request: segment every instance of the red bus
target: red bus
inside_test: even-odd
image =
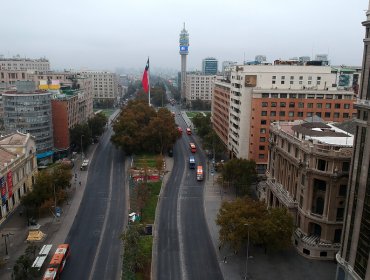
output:
[[[65,266],[67,258],[69,257],[70,253],[70,249],[69,244],[60,244],[57,248],[44,275],[43,280],[50,280],[59,279],[62,272]]]
[[[195,153],[196,151],[196,147],[194,143],[189,143],[189,146],[192,153]]]
[[[197,169],[197,181],[202,181],[204,177],[203,171],[203,167],[202,166],[198,166]]]

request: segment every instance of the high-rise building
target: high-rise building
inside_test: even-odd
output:
[[[202,71],[203,75],[217,75],[218,71],[218,61],[216,58],[210,57],[206,57],[208,58],[203,59],[202,64]]]
[[[29,87],[25,84],[30,83],[35,84],[32,82],[17,82],[17,90],[3,92],[4,120],[4,124],[6,132],[14,132],[18,131],[24,133],[29,133],[35,137],[37,158],[46,161],[50,160],[53,154],[53,140],[52,117],[52,112],[51,103],[52,93],[42,90],[34,90],[35,86],[30,85]]]
[[[214,75],[210,75],[192,74],[188,73],[187,75],[187,79],[186,84],[187,84],[185,97],[188,102],[199,100],[205,101],[210,103],[212,99],[212,95],[215,79],[216,81],[216,76]]]
[[[181,99],[184,99],[186,94],[186,68],[187,56],[189,52],[188,50],[189,44],[189,34],[185,28],[185,22],[182,30],[180,34],[179,43],[180,44],[179,49],[180,47],[179,52],[181,56],[181,80],[180,87]]]
[[[370,66],[370,0],[369,5],[366,15],[367,19],[362,24],[366,29],[364,43],[364,49],[362,69],[362,77],[367,77],[361,79],[359,96],[355,104],[357,111],[355,140],[354,141],[354,150],[349,185],[348,196],[346,204],[346,210],[344,227],[343,231],[342,246],[336,258],[338,262],[336,280],[361,280],[370,280],[370,179],[370,82],[369,78]]]
[[[45,71],[49,71],[50,69],[50,65],[49,60],[44,58],[37,59],[21,58],[20,56],[16,56],[12,58],[6,58],[0,57],[0,69],[3,70],[32,70]]]
[[[113,104],[115,102],[119,99],[118,83],[118,79],[115,73],[108,72],[102,71],[104,72],[96,71],[86,71],[80,73],[87,77],[93,79],[93,89],[94,101],[99,102],[109,102]]]
[[[258,173],[264,174],[268,163],[268,150],[269,124],[275,121],[292,121],[316,116],[320,117],[325,121],[334,121],[339,122],[351,119],[355,114],[354,104],[355,100],[355,95],[352,89],[346,90],[337,90],[335,82],[336,75],[330,66],[266,65],[234,66],[232,71],[230,80],[215,81],[215,89],[212,97],[221,100],[227,97],[221,95],[229,95],[230,104],[228,109],[229,121],[226,131],[220,131],[225,128],[223,114],[226,114],[224,105],[213,101],[212,114],[212,122],[220,124],[214,127],[216,132],[224,140],[228,134],[226,145],[232,157],[251,159],[256,161]],[[217,110],[222,111],[222,114],[216,114]]]

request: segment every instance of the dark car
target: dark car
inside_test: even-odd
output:
[[[169,149],[168,151],[168,155],[169,157],[173,157],[173,149]]]

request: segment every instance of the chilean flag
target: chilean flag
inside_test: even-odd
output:
[[[147,63],[145,67],[145,68],[142,79],[142,86],[144,90],[145,93],[148,93],[149,91],[149,59],[148,57]]]

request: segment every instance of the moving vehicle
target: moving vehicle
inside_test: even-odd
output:
[[[187,135],[191,135],[192,133],[191,129],[190,128],[186,128],[186,131]]]
[[[197,152],[196,151],[196,147],[194,143],[189,143],[190,151],[193,153]]]
[[[195,169],[195,157],[194,156],[190,156],[189,159],[189,168],[191,169]]]
[[[202,181],[204,177],[203,171],[203,167],[201,166],[197,166],[197,181]]]
[[[89,160],[87,159],[83,160],[83,161],[81,165],[81,168],[79,169],[83,170],[87,170],[88,164],[89,164]]]
[[[178,128],[179,137],[183,136],[182,135],[182,129],[183,128],[179,127]]]
[[[45,273],[43,277],[43,280],[59,279],[62,272],[65,266],[67,260],[70,254],[70,248],[69,244],[60,244],[57,248],[53,256]]]

